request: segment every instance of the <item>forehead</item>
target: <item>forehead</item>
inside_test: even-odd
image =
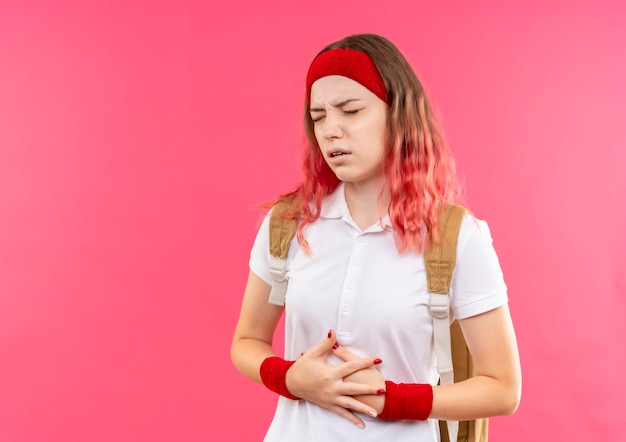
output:
[[[328,103],[332,104],[350,98],[354,98],[366,100],[370,100],[377,97],[368,89],[359,83],[347,77],[336,75],[332,75],[323,77],[315,81],[311,87],[311,107]]]

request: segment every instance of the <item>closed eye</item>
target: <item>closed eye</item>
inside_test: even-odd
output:
[[[311,111],[310,118],[311,116],[311,121],[314,123],[320,122],[322,120],[326,117],[325,113],[319,114],[315,111],[315,116]],[[361,111],[362,109],[358,108],[360,109],[343,109],[342,111],[344,115],[354,115]],[[317,109],[314,110],[317,111]]]

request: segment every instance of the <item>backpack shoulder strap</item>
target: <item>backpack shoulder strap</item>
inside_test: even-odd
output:
[[[298,222],[298,219],[288,217],[293,215],[293,209],[294,197],[286,197],[279,201],[273,208],[270,216],[269,229],[270,264],[269,271],[274,280],[269,298],[269,303],[276,305],[283,306],[285,302],[285,297],[287,289],[286,268],[287,263],[286,261],[291,241],[295,235]]]
[[[429,245],[424,253],[424,257],[428,286],[430,294],[430,308],[433,320],[434,346],[438,371],[441,385],[446,385],[454,383],[454,372],[452,359],[450,325],[450,308],[449,295],[452,275],[456,262],[456,250],[458,235],[463,218],[468,211],[465,207],[454,205],[448,205],[443,213],[440,224],[439,242],[434,242],[432,234],[429,240]],[[447,426],[450,441],[456,441],[458,432],[458,421],[448,421]]]
[[[440,226],[441,226],[440,242],[436,243],[434,242],[431,235],[429,246],[424,253],[427,274],[428,288],[428,292],[449,295],[452,273],[456,263],[456,250],[458,235],[463,218],[468,211],[464,207],[456,205],[448,205],[443,213]]]

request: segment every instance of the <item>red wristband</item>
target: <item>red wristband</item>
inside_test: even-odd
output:
[[[300,399],[289,392],[286,386],[286,375],[287,371],[296,361],[286,361],[279,357],[267,357],[262,363],[260,367],[260,374],[263,384],[270,390],[290,399],[296,400]]]
[[[385,402],[382,413],[377,417],[383,420],[401,420],[405,419],[412,420],[427,420],[432,410],[433,396],[433,390],[431,384],[396,384],[390,381],[386,381],[386,387]]]

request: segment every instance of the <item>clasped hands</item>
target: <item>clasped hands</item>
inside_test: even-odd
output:
[[[337,345],[335,332],[331,330],[323,341],[305,352],[292,366],[287,372],[286,379],[287,388],[293,395],[316,404],[338,414],[361,428],[365,426],[363,421],[354,412],[362,413],[375,417],[382,412],[384,404],[385,380],[375,366],[383,362],[376,357],[364,358],[359,357],[344,347]],[[330,365],[326,359],[327,354],[331,352],[344,362],[336,366]]]

